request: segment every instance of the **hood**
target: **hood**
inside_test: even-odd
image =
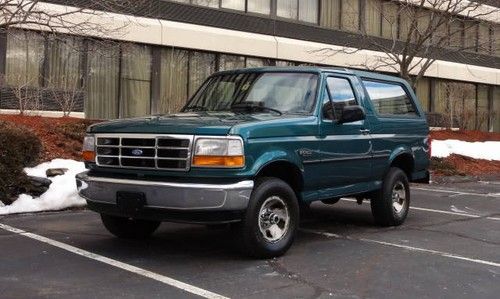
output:
[[[277,119],[283,117],[269,113],[247,114],[237,114],[230,112],[190,112],[176,114],[114,120],[96,124],[89,127],[89,132],[94,133],[142,133],[165,134],[188,134],[211,135],[227,135],[234,125],[253,122]]]

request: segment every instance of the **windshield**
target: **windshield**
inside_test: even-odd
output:
[[[310,113],[314,107],[318,77],[316,74],[306,73],[285,73],[278,72],[274,73],[240,73],[217,75],[209,78],[195,95],[183,111],[231,111],[243,113],[255,112],[284,113]]]

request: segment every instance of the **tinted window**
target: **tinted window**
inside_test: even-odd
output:
[[[395,84],[363,80],[369,96],[378,114],[385,115],[405,115],[412,116],[416,115],[416,110],[408,95],[401,85]]]
[[[326,101],[324,104],[324,114],[326,118],[331,119],[339,119],[342,113],[343,108],[347,106],[351,106],[358,105],[351,85],[347,79],[343,78],[330,77],[327,79],[327,83],[331,98],[332,102]],[[332,109],[332,103],[333,105],[333,112]]]

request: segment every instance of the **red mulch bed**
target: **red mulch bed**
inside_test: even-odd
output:
[[[43,146],[43,150],[40,157],[41,161],[48,161],[57,158],[80,160],[83,135],[87,126],[98,121],[85,120],[77,118],[67,117],[55,118],[36,116],[8,115],[0,115],[0,121],[9,121],[28,128],[36,134],[41,140]]]
[[[500,141],[500,133],[496,133],[477,131],[467,131],[461,130],[457,131],[447,130],[440,130],[438,131],[431,131],[430,135],[432,139],[436,140],[440,140],[453,139],[471,142],[497,141]]]
[[[434,175],[450,175],[450,173],[457,175],[477,175],[475,176],[490,174],[500,174],[500,161],[492,161],[472,158],[454,154],[442,159],[450,168],[446,168],[447,172],[437,168],[434,169]],[[431,138],[435,140],[440,140],[453,139],[471,142],[500,141],[500,133],[496,133],[476,131],[467,131],[461,130],[457,131],[447,130],[440,130],[438,131],[431,131]]]

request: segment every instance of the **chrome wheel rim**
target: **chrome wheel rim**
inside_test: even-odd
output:
[[[403,183],[399,181],[394,185],[392,192],[392,203],[394,211],[398,214],[399,214],[404,210],[406,203],[406,189]]]
[[[258,223],[261,234],[263,238],[267,241],[272,243],[277,242],[283,238],[286,234],[289,228],[290,220],[290,214],[287,206],[283,200],[278,196],[271,196],[265,200],[260,209]]]

